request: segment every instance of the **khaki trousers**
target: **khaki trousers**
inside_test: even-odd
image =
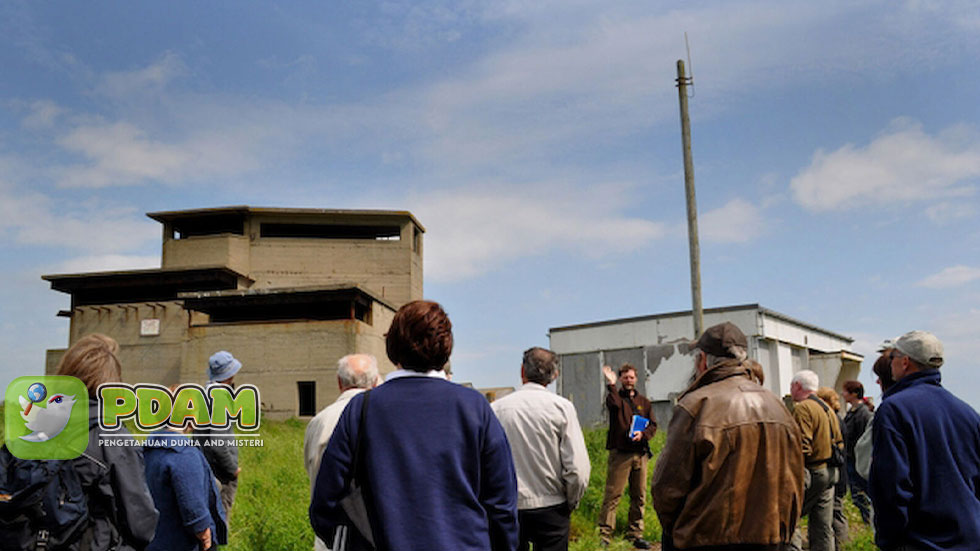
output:
[[[600,512],[598,523],[600,530],[600,535],[603,540],[610,540],[616,521],[616,511],[619,501],[628,482],[630,490],[630,506],[628,518],[627,536],[631,538],[642,537],[644,525],[643,520],[646,491],[648,456],[642,452],[625,452],[610,449],[607,470],[607,477],[603,502]]]
[[[838,479],[837,468],[827,466],[813,469],[807,468],[804,489],[804,497],[801,516],[808,516],[808,524],[809,546],[810,551],[834,551],[835,547],[833,526],[834,486]],[[798,524],[790,544],[790,549],[796,551],[802,550],[802,532]]]

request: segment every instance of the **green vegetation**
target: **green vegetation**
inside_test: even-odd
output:
[[[263,420],[261,430],[264,447],[240,447],[241,480],[231,521],[230,544],[222,549],[229,551],[244,551],[270,549],[305,551],[312,549],[313,535],[308,519],[310,487],[303,464],[302,446],[305,428],[305,421],[291,419],[283,422]],[[593,467],[589,486],[579,508],[572,514],[570,551],[591,551],[599,548],[598,531],[595,522],[601,506],[606,475],[605,430],[586,431],[586,441]],[[846,499],[845,512],[849,520],[851,541],[845,546],[845,551],[875,551],[871,530],[862,524],[858,510]],[[628,494],[620,502],[617,514],[617,536],[608,549],[614,551],[628,551],[633,547],[622,538],[621,529],[627,524]],[[645,537],[651,541],[660,541],[661,529],[649,498],[646,505]],[[661,431],[653,440],[652,448],[656,457],[664,443],[664,435]],[[3,429],[3,411],[0,407],[0,436]],[[648,476],[652,476],[652,461]]]

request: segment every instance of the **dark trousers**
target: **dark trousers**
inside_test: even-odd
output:
[[[867,481],[859,476],[856,470],[855,462],[853,459],[849,459],[846,464],[847,469],[847,481],[850,486],[852,501],[858,509],[865,524],[870,524],[871,520],[871,504],[868,492]]]
[[[566,502],[558,505],[543,508],[518,510],[519,532],[519,551],[529,551],[532,547],[534,551],[567,551],[568,546],[570,519],[570,510]]]

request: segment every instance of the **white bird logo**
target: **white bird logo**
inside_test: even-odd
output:
[[[33,432],[19,438],[31,442],[45,442],[57,436],[65,427],[69,421],[72,408],[75,403],[75,395],[68,396],[61,394],[56,394],[49,399],[45,408],[30,406],[35,405],[23,397],[18,397],[22,409],[21,416],[24,420],[27,428]]]

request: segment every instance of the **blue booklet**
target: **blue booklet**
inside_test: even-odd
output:
[[[642,432],[649,424],[649,419],[638,415],[633,415],[632,418],[631,426],[628,432],[628,436],[632,439],[633,434],[638,431]]]

